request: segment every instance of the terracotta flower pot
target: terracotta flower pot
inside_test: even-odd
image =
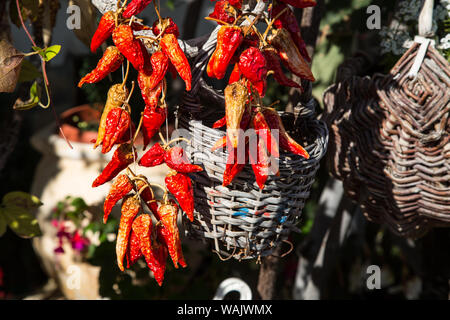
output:
[[[90,104],[85,104],[67,110],[61,114],[61,128],[64,134],[69,141],[85,143],[90,143],[97,138],[97,131],[85,130],[80,129],[77,124],[74,120],[74,116],[78,116],[79,121],[93,123],[99,123],[101,116],[101,112],[98,110],[101,110],[103,106],[100,104],[95,104],[93,108]]]

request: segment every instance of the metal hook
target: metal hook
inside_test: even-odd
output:
[[[252,293],[250,288],[245,282],[238,278],[228,278],[220,283],[213,300],[222,300],[230,292],[235,291],[240,294],[240,300],[252,300]]]

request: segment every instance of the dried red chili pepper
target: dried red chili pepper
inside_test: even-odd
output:
[[[161,51],[156,51],[151,57],[151,64],[153,72],[148,77],[148,79],[145,79],[146,83],[146,87],[150,90],[154,89],[163,79],[168,69],[169,64],[169,60],[167,56]]]
[[[135,195],[125,197],[123,201],[121,211],[121,215],[117,237],[116,244],[116,249],[117,263],[121,271],[124,271],[124,267],[123,262],[128,246],[128,242],[130,233],[132,226],[133,221],[139,212],[141,208],[139,199]]]
[[[140,196],[146,205],[148,207],[158,220],[160,219],[157,211],[158,207],[158,203],[154,198],[153,191],[149,188],[151,188],[145,178],[140,176],[140,179],[136,180],[137,193],[138,192],[140,192]],[[145,181],[142,180],[144,179]]]
[[[130,129],[125,131],[125,133],[115,141],[115,144],[121,144],[130,142],[133,138],[136,132],[136,128],[133,122],[131,122],[130,127]]]
[[[141,158],[139,161],[139,165],[146,167],[153,167],[162,164],[164,161],[164,156],[166,152],[160,144],[161,143],[155,143]]]
[[[163,204],[159,207],[158,212],[161,218],[160,222],[161,221],[164,227],[161,231],[163,237],[167,246],[169,253],[175,267],[178,268],[179,263],[182,267],[186,267],[180,262],[184,262],[184,258],[181,249],[181,243],[179,235],[179,231],[177,225],[178,206],[176,204],[172,199],[167,204]]]
[[[274,71],[273,75],[275,79],[280,85],[285,86],[299,88],[301,89],[303,87],[301,85],[290,79],[285,75],[282,69],[279,58],[276,51],[274,47],[267,47],[263,49],[263,53],[266,59],[268,69]]]
[[[143,120],[142,124],[144,143],[144,150],[150,142],[154,135],[158,132],[160,128],[163,124],[166,119],[167,115],[167,106],[157,106],[152,108],[146,105],[143,115]]]
[[[123,56],[118,49],[114,46],[110,46],[105,50],[104,54],[97,64],[96,68],[86,75],[79,81],[78,86],[80,88],[86,83],[96,83],[102,80],[111,73],[117,70],[122,64],[124,60]]]
[[[143,256],[140,245],[140,240],[138,236],[134,230],[132,229],[129,237],[128,246],[125,257],[126,259],[127,264],[127,268],[129,268],[133,265]]]
[[[105,106],[103,110],[99,125],[99,128],[96,143],[95,141],[94,149],[103,142],[104,136],[105,135],[106,119],[109,112],[110,111],[115,108],[121,107],[126,100],[129,94],[127,88],[121,84],[115,84],[108,90],[107,99]]]
[[[250,81],[253,83],[256,83],[265,79],[267,75],[266,59],[259,49],[256,47],[250,47],[243,52],[240,56],[239,64],[238,64],[240,72]]]
[[[240,80],[242,74],[239,68],[239,67],[238,63],[236,63],[230,75],[230,77],[228,83],[229,84],[231,84]]]
[[[106,153],[110,151],[117,140],[118,140],[128,131],[130,127],[131,119],[129,112],[121,108],[113,108],[108,114],[106,119],[105,134],[102,145],[102,153]]]
[[[307,63],[302,56],[289,33],[286,29],[282,28],[280,29],[272,30],[272,34],[268,38],[268,42],[274,46],[278,51],[280,58],[290,71],[301,78],[306,79],[313,82],[315,79]]]
[[[93,53],[100,47],[102,43],[106,41],[112,34],[113,30],[115,26],[115,17],[114,12],[110,11],[108,11],[103,15],[95,32],[91,40],[91,43],[90,48]]]
[[[164,30],[165,35],[166,34],[173,34],[177,39],[179,36],[179,31],[178,27],[172,19],[172,18],[168,17],[167,18],[163,18],[161,21],[157,20],[153,23],[152,28],[153,33],[157,36],[159,35],[161,30]]]
[[[256,152],[249,152],[249,157],[250,161],[255,177],[258,186],[261,190],[264,189],[265,183],[267,179],[269,174],[269,170],[270,160],[267,151],[266,146],[263,139],[259,138],[257,144]]]
[[[235,20],[235,19],[232,12],[229,7],[230,5],[229,1],[224,0],[220,0],[215,3],[214,11],[208,16],[211,18],[219,20],[229,24],[232,24]],[[220,26],[224,24],[218,21],[217,22]]]
[[[131,144],[121,144],[116,150],[113,155],[112,159],[103,170],[101,174],[93,181],[92,187],[96,187],[101,185],[111,180],[115,177],[124,169],[128,167],[134,160],[137,156],[136,152]]]
[[[106,223],[110,214],[112,209],[117,202],[124,197],[133,189],[133,185],[131,181],[127,175],[123,174],[118,176],[116,180],[114,181],[104,202],[104,213],[103,222]]]
[[[151,89],[150,88],[149,77],[143,72],[139,72],[138,75],[138,84],[141,90],[141,94],[145,104],[151,108],[154,108],[158,103],[160,97],[163,90],[164,80],[159,83],[155,88]]]
[[[168,57],[180,76],[184,81],[186,86],[186,90],[189,91],[191,90],[191,82],[192,78],[190,65],[184,53],[180,47],[177,39],[174,34],[164,34],[160,42],[161,49]]]
[[[157,264],[158,268],[156,268],[153,271],[155,279],[161,283],[161,286],[164,278],[164,274],[166,267],[166,263],[168,255],[168,249],[165,243],[165,241],[162,235],[162,231],[160,231],[164,228],[160,225],[156,227],[157,231],[156,232],[157,235],[155,239],[154,237],[152,243],[152,248],[154,260]],[[185,261],[178,260],[180,264]]]
[[[136,233],[139,240],[140,248],[149,268],[153,273],[158,284],[161,286],[164,278],[165,260],[158,259],[158,252],[154,248],[154,243],[156,240],[153,235],[152,228],[152,221],[150,215],[146,214],[142,214],[135,219],[132,225],[132,230]]]
[[[250,47],[243,52],[240,57],[239,64],[239,70],[255,87],[260,95],[260,96],[264,96],[266,87],[267,68],[266,64],[266,60],[264,56],[260,50],[256,47]]]
[[[228,186],[240,172],[241,172],[248,160],[248,156],[247,147],[246,145],[245,157],[245,161],[242,161],[239,159],[238,148],[231,148],[227,146],[228,150],[228,154],[226,166],[223,176],[223,181],[222,185],[224,186]]]
[[[112,35],[113,41],[115,45],[120,51],[123,55],[133,66],[137,71],[148,72],[145,67],[146,66],[146,62],[149,58],[148,52],[140,41],[134,37],[132,27],[128,25],[118,25],[114,30]]]
[[[249,31],[245,36],[241,44],[235,52],[233,56],[230,61],[230,64],[235,64],[239,62],[240,56],[244,51],[251,47],[259,47],[260,43],[260,39],[259,37],[253,29],[250,29],[250,33]],[[245,34],[247,26],[245,26],[241,28],[244,34]]]
[[[224,116],[224,117],[218,120],[213,124],[212,128],[216,128],[214,129],[220,128],[226,125],[226,116]]]
[[[244,0],[229,0],[230,5],[231,5],[236,8],[239,9],[241,9],[243,1]]]
[[[131,26],[133,30],[134,31],[151,30],[152,30],[152,28],[143,24],[136,22],[132,22]]]
[[[276,129],[279,130],[279,144],[281,148],[292,153],[302,156],[307,159],[310,157],[307,151],[291,137],[289,135],[286,131],[283,124],[281,119],[278,114],[276,110],[272,108],[264,108],[262,111],[265,119],[272,130]]]
[[[249,127],[250,122],[252,113],[251,107],[248,103],[245,108],[245,110],[240,123],[240,129],[245,130]],[[227,137],[225,134],[225,136],[217,140],[213,147],[212,146],[211,151],[214,151],[221,148],[225,147],[227,144]],[[215,122],[216,123],[212,126],[216,125],[215,129],[223,126],[226,125],[226,115],[225,117]]]
[[[299,8],[303,8],[312,7],[316,5],[317,4],[315,0],[279,0],[293,6],[294,7]]]
[[[285,4],[279,1],[273,8],[271,11],[271,17],[278,17],[273,24],[277,29],[283,28],[287,30],[290,34],[293,40],[299,51],[305,60],[311,63],[311,59],[308,53],[306,48],[306,44],[302,38],[300,28],[297,22],[297,20],[292,10]],[[284,10],[285,10],[282,14],[281,12]],[[282,15],[278,16],[280,14]]]
[[[132,17],[130,16],[136,15],[140,13],[150,4],[152,0],[132,0],[128,5],[122,15],[123,18],[128,19]]]
[[[192,183],[190,177],[182,173],[172,172],[167,175],[165,179],[165,183],[169,192],[173,195],[178,202],[181,208],[187,215],[190,221],[193,221],[194,217],[194,192],[192,187]]]
[[[184,153],[184,151],[181,147],[175,146],[170,149],[166,152],[164,156],[164,160],[168,167],[172,169],[181,173],[190,173],[199,172],[203,170],[203,168],[197,165],[191,164]]]
[[[279,151],[276,138],[273,135],[270,128],[261,111],[258,110],[254,113],[252,121],[252,125],[255,131],[259,138],[263,140],[268,151],[271,155],[275,157],[279,157]]]
[[[237,147],[239,140],[239,133],[240,123],[242,119],[244,113],[246,109],[246,102],[248,98],[248,94],[247,89],[241,82],[235,82],[229,85],[224,89],[225,100],[227,131],[227,138],[231,141],[232,145],[231,146],[235,148]]]
[[[209,77],[213,78],[222,79],[225,75],[226,71],[231,59],[236,51],[243,41],[244,38],[240,27],[236,26],[229,26],[223,25],[220,29],[217,35],[217,44],[216,48],[209,61],[207,67],[207,73]]]

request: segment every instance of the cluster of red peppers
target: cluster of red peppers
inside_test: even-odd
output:
[[[163,282],[167,258],[171,258],[175,268],[187,266],[183,255],[177,221],[179,206],[191,222],[194,218],[194,195],[190,173],[202,171],[202,167],[190,163],[181,147],[172,145],[177,139],[166,142],[160,132],[161,127],[167,118],[167,106],[165,102],[166,85],[165,76],[168,70],[174,77],[178,75],[183,79],[187,91],[191,90],[191,70],[188,60],[178,43],[179,29],[171,18],[161,18],[155,3],[155,8],[158,18],[151,27],[144,25],[134,16],[140,13],[150,4],[151,0],[118,1],[117,11],[105,12],[91,41],[91,51],[95,52],[111,37],[114,45],[108,46],[95,68],[80,80],[78,87],[99,82],[126,63],[127,70],[122,83],[115,84],[109,89],[94,148],[101,146],[101,153],[108,153],[116,146],[112,159],[93,183],[93,188],[113,180],[104,204],[104,220],[105,224],[114,206],[121,201],[121,214],[116,243],[117,265],[123,271],[143,257],[159,285]],[[229,155],[223,179],[223,186],[229,185],[249,160],[252,165],[258,185],[262,190],[269,174],[280,174],[270,166],[270,156],[279,157],[279,148],[309,158],[307,151],[288,135],[276,110],[262,104],[261,99],[265,94],[268,77],[271,73],[280,85],[301,88],[300,84],[285,76],[282,65],[300,78],[315,81],[307,63],[310,59],[301,36],[299,27],[291,10],[286,4],[301,8],[316,5],[314,0],[274,0],[269,10],[270,14],[265,20],[268,25],[264,35],[260,33],[254,24],[262,18],[258,15],[249,25],[239,26],[249,16],[241,12],[243,0],[219,0],[208,19],[217,21],[221,26],[217,39],[217,46],[207,65],[207,75],[222,80],[230,64],[234,67],[225,91],[226,115],[214,124],[215,129],[226,125],[228,134],[212,148],[227,147]],[[134,88],[134,81],[130,91],[126,86],[130,65],[138,72],[137,82],[145,105],[137,129],[132,120],[129,101]],[[150,182],[142,175],[134,174],[129,165],[137,162],[140,166],[151,167],[165,163],[171,170],[165,178],[165,186]],[[258,138],[256,154],[246,151],[244,161],[238,161],[238,150],[243,146],[248,149],[248,138],[243,139],[236,131],[253,128]],[[158,132],[163,143],[155,143],[139,160],[134,144],[139,131],[143,136],[145,149]],[[165,191],[162,199],[156,199],[152,187],[158,187]],[[134,31],[151,30],[154,36],[136,36]],[[169,199],[170,193],[175,200]],[[278,137],[273,134],[276,130]]]
[[[214,124],[213,128],[227,127],[227,135],[216,142],[212,149],[213,151],[226,146],[228,153],[226,168],[223,177],[223,186],[229,185],[249,160],[251,163],[259,189],[263,189],[269,174],[279,175],[278,168],[271,167],[270,156],[279,157],[279,147],[289,152],[308,158],[308,152],[287,133],[276,110],[262,105],[261,98],[265,95],[268,75],[273,74],[274,79],[281,85],[301,89],[301,84],[287,77],[283,70],[283,66],[297,77],[311,81],[315,80],[308,64],[310,60],[294,14],[288,4],[298,8],[313,6],[317,3],[311,0],[276,0],[269,8],[269,19],[265,19],[267,26],[266,30],[262,35],[254,25],[263,18],[259,15],[251,21],[246,14],[241,12],[242,0],[220,0],[216,2],[214,10],[206,19],[217,21],[221,26],[217,35],[217,45],[207,65],[207,75],[212,78],[223,79],[229,66],[233,67],[227,86],[224,91],[226,111],[225,117]],[[248,137],[241,139],[238,133],[250,128],[254,129],[257,140],[256,152],[248,152]],[[242,147],[245,152],[245,159],[238,159],[238,151]],[[245,25],[241,23],[246,19],[250,24]],[[277,129],[278,137],[272,135]]]
[[[138,133],[142,131],[145,149],[155,134],[159,133],[161,128],[167,117],[167,107],[165,101],[166,82],[164,77],[169,70],[175,77],[177,73],[184,80],[187,91],[191,90],[191,70],[188,60],[178,43],[179,31],[177,26],[171,18],[161,18],[155,4],[158,18],[151,27],[141,24],[135,15],[143,11],[151,1],[147,0],[133,0],[126,5],[126,0],[120,7],[120,0],[116,12],[109,11],[104,14],[91,41],[91,51],[95,52],[106,41],[111,37],[114,45],[108,46],[95,68],[80,80],[78,86],[82,87],[86,83],[98,83],[127,62],[127,70],[123,82],[113,85],[109,90],[100,121],[97,139],[95,140],[94,149],[101,145],[101,153],[107,153],[117,146],[111,160],[93,182],[92,187],[96,187],[113,180],[111,188],[104,202],[104,220],[105,224],[114,206],[122,199],[121,214],[116,243],[117,265],[123,271],[131,266],[139,259],[143,257],[159,285],[163,282],[167,257],[170,256],[175,268],[187,266],[183,255],[177,221],[180,206],[191,222],[194,218],[194,194],[189,173],[201,171],[201,167],[190,163],[179,146],[171,146],[177,139],[166,143],[163,137],[164,144],[156,143],[137,161],[138,156],[134,143]],[[138,72],[137,80],[145,105],[138,127],[132,121],[129,100],[134,88],[134,81],[130,92],[126,86],[130,65]],[[166,163],[171,170],[166,177],[164,186],[150,182],[142,175],[136,175],[128,166],[136,162],[147,167]],[[155,37],[135,36],[134,31],[151,30]],[[152,187],[156,186],[164,190],[163,199],[156,199]],[[145,40],[152,54],[148,51],[141,38]],[[168,198],[170,192],[177,201]]]

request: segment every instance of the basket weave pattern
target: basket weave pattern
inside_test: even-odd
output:
[[[292,154],[281,154],[279,160],[280,177],[270,175],[262,192],[257,185],[250,165],[246,165],[241,173],[233,180],[232,184],[226,187],[222,187],[222,179],[227,157],[226,151],[217,150],[213,152],[210,151],[215,141],[222,137],[226,132],[205,126],[198,120],[182,121],[188,117],[180,116],[180,126],[189,130],[191,134],[191,144],[187,149],[191,162],[204,165],[205,172],[191,175],[194,181],[195,205],[195,218],[194,223],[186,223],[190,235],[200,238],[210,238],[213,242],[215,251],[226,257],[232,256],[238,259],[255,258],[271,254],[272,250],[282,241],[286,239],[291,231],[300,231],[295,227],[308,195],[321,159],[325,153],[328,134],[325,124],[312,118],[314,113],[310,112],[310,117],[304,117],[310,134],[311,143],[306,148],[310,155],[308,160]]]
[[[450,66],[434,48],[429,48],[424,61],[416,78],[409,78],[408,73],[415,59],[420,45],[415,43],[401,58],[388,75],[376,75],[372,78],[350,77],[332,86],[325,92],[324,99],[326,107],[324,119],[329,125],[331,138],[334,143],[330,145],[328,156],[330,170],[335,177],[343,181],[347,194],[361,204],[364,213],[369,220],[380,223],[385,223],[396,234],[407,237],[420,237],[434,226],[450,226],[450,118]]]

